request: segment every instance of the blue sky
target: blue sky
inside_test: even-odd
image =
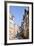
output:
[[[11,12],[9,13],[15,17],[15,23],[19,26],[21,26],[22,19],[24,14],[25,14],[24,11],[24,9],[28,9],[28,7],[18,6],[10,6],[9,12]]]

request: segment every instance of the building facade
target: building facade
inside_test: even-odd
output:
[[[18,30],[19,30],[18,26],[16,25],[14,20],[14,16],[9,16],[9,38],[10,40],[15,39],[16,39],[16,35]]]
[[[24,39],[28,39],[29,37],[29,10],[26,10],[25,8],[25,13],[23,17],[21,25],[21,29],[20,36]]]
[[[25,38],[29,38],[29,11],[24,12],[26,13],[24,17],[24,25],[23,23],[24,31],[24,36]]]

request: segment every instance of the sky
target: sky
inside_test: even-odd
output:
[[[24,11],[26,9],[28,9],[28,7],[22,6],[10,6],[9,11],[10,15],[13,15],[15,18],[15,20],[14,20],[17,25],[20,26],[21,26],[22,18],[23,20],[23,15],[25,14]]]

